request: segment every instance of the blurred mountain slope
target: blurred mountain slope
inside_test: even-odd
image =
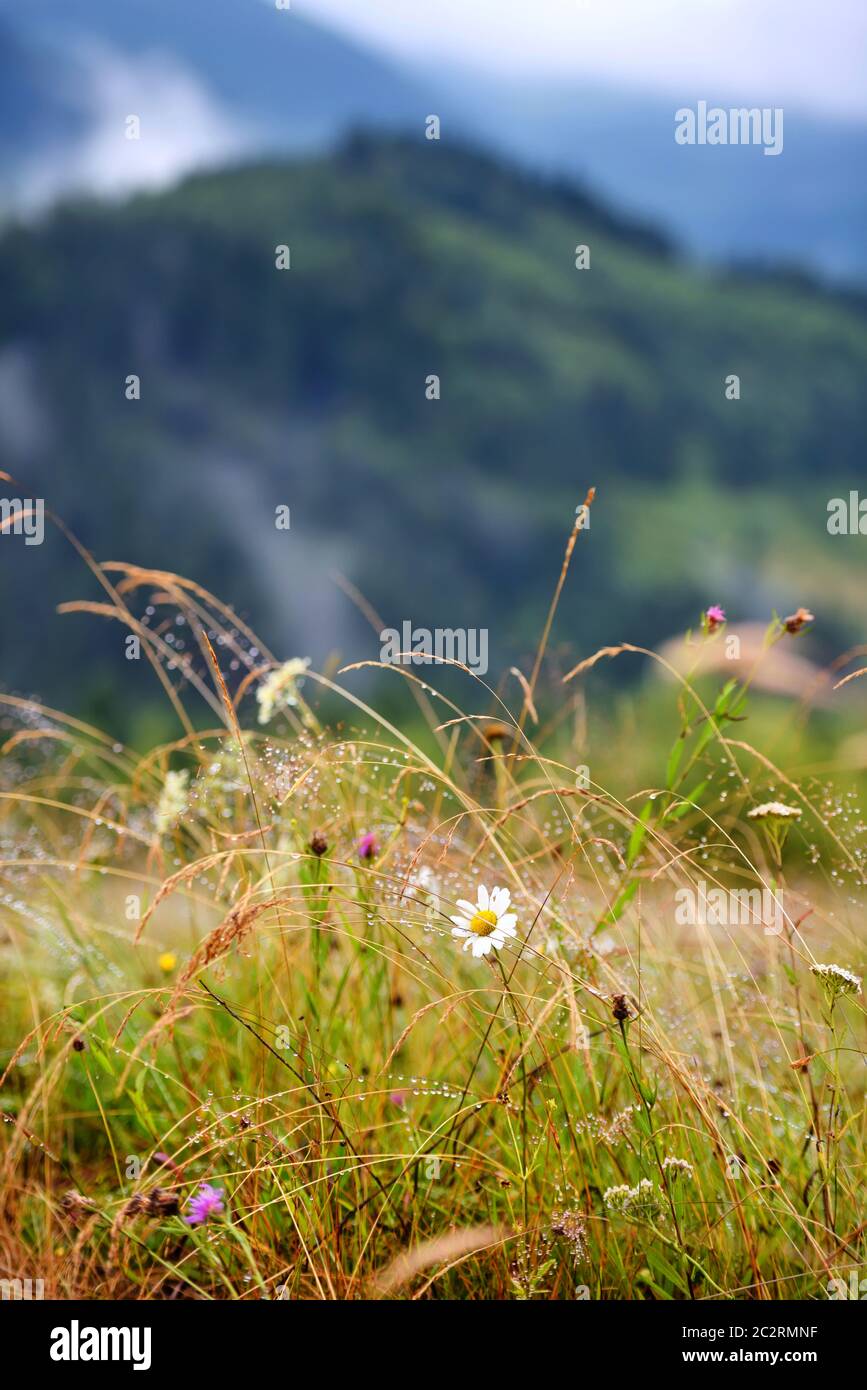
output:
[[[599,194],[672,230],[696,258],[712,261],[763,260],[769,264],[791,263],[820,268],[837,278],[867,279],[867,126],[852,120],[822,118],[785,104],[782,154],[765,158],[760,148],[736,146],[680,146],[674,141],[674,112],[678,106],[694,106],[700,96],[711,106],[759,106],[768,99],[756,93],[752,101],[729,100],[725,92],[685,91],[677,102],[654,93],[616,91],[598,84],[523,82],[458,74],[450,89],[468,128],[489,147],[541,170],[556,171],[590,184]]]
[[[68,57],[62,58],[52,49],[21,37],[0,13],[0,153],[4,161],[11,161],[41,144],[69,138],[81,132],[78,104],[69,86],[76,75],[75,65]]]
[[[469,70],[404,65],[291,11],[261,0],[52,0],[0,0],[7,39],[0,30],[0,76],[9,65],[8,44],[27,51],[34,81],[8,85],[0,110],[0,148],[5,137],[0,205],[39,206],[72,187],[106,192],[113,186],[165,186],[176,176],[235,157],[321,148],[357,124],[418,132],[429,112],[441,115],[445,139],[470,139],[538,171],[581,180],[616,205],[664,225],[696,258],[718,262],[760,260],[819,269],[837,279],[867,279],[867,125],[822,119],[785,104],[785,148],[778,158],[765,158],[759,148],[678,146],[674,140],[674,109],[702,98],[730,106],[726,92],[685,92],[678,101],[647,92],[620,90],[597,83],[498,79]],[[122,126],[129,112],[141,116],[143,136],[138,165],[122,166]],[[52,138],[18,145],[11,133],[23,124]],[[61,89],[70,115],[58,129],[54,107]],[[757,92],[750,105],[771,100]]]
[[[66,51],[80,40],[96,41],[130,58],[162,53],[189,68],[232,113],[256,123],[261,138],[290,145],[304,138],[322,138],[340,129],[347,121],[407,118],[418,115],[418,85],[393,64],[329,30],[259,0],[124,0],[45,0],[22,9],[15,0],[0,0],[0,11],[19,32]]]

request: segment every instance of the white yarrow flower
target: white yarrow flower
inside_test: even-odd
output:
[[[169,770],[166,775],[164,784],[155,814],[156,833],[161,834],[172,828],[187,809],[189,770],[173,771]]]
[[[256,697],[259,706],[258,721],[262,726],[268,724],[275,711],[287,706],[292,706],[298,703],[298,681],[303,677],[310,665],[310,658],[293,658],[270,672],[257,688]]]
[[[686,1178],[692,1179],[694,1176],[694,1170],[691,1164],[686,1160],[676,1157],[668,1156],[662,1160],[662,1168],[668,1175],[671,1179]]]
[[[505,888],[495,888],[489,893],[486,887],[479,885],[476,905],[464,899],[458,900],[457,906],[461,909],[461,915],[451,916],[453,924],[452,937],[464,941],[463,950],[471,950],[473,956],[479,958],[488,954],[493,950],[501,950],[508,938],[515,937],[516,914],[510,911],[510,891]]]
[[[798,819],[802,814],[802,808],[789,806],[776,800],[753,808],[747,814],[749,819],[762,820],[777,820]]]
[[[816,964],[811,967],[811,971],[820,981],[829,997],[832,1001],[841,995],[858,995],[862,993],[862,979],[851,971],[835,964]]]
[[[611,1211],[638,1219],[652,1219],[660,1213],[660,1204],[659,1193],[650,1179],[642,1178],[634,1187],[624,1184],[607,1189],[603,1196],[604,1205]]]

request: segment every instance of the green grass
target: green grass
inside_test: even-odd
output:
[[[362,702],[359,673],[307,674],[293,703],[259,725],[255,695],[274,659],[209,596],[178,579],[136,570],[96,570],[115,616],[135,627],[139,600],[158,610],[142,642],[173,693],[178,737],[142,755],[65,716],[4,696],[2,914],[2,1276],[44,1278],[49,1296],[102,1298],[826,1299],[829,1281],[863,1268],[864,1045],[862,996],[829,999],[810,966],[829,961],[861,973],[864,828],[856,797],[778,768],[748,738],[751,682],[730,682],[710,696],[687,675],[668,690],[670,738],[637,730],[595,760],[585,727],[615,727],[610,707],[595,724],[597,666],[564,683],[546,666],[528,701],[512,676],[494,690],[465,673],[462,705],[440,698],[432,670],[387,673],[406,693],[406,712],[387,721]],[[781,893],[785,912],[778,935],[753,920],[730,926],[679,922],[676,893],[701,882]],[[518,933],[501,951],[476,960],[451,938],[451,914],[482,885],[510,888]],[[223,1190],[223,1211],[197,1227],[182,1219],[203,1181]],[[747,811],[773,799],[799,811],[787,835]],[[181,668],[169,669],[165,632],[187,634]],[[188,773],[172,817],[165,801],[168,771]],[[615,792],[594,780],[604,762],[618,767]],[[767,648],[800,640],[771,625]],[[377,853],[362,861],[357,843],[372,831]],[[575,768],[589,762],[595,775],[584,785]]]

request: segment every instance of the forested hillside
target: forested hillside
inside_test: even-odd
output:
[[[840,611],[823,616],[826,639],[859,635],[864,569],[857,538],[827,536],[826,500],[858,485],[867,434],[867,316],[863,299],[829,294],[807,281],[713,276],[684,265],[656,231],[621,221],[575,188],[538,182],[472,151],[429,142],[356,136],[335,156],[235,169],[191,179],[174,192],[117,206],[69,205],[38,226],[8,230],[0,243],[0,438],[4,466],[57,509],[98,556],[183,569],[242,611],[253,611],[278,652],[323,657],[336,641],[347,658],[375,655],[369,632],[332,579],[338,569],[363,591],[389,623],[489,627],[492,654],[520,654],[537,634],[575,508],[591,483],[600,489],[590,539],[571,580],[560,620],[579,649],[607,640],[662,638],[712,600],[745,617],[817,597],[801,588],[807,554],[813,583],[833,572]],[[54,617],[54,603],[92,593],[79,560],[51,531],[39,549],[12,535],[0,541],[1,595],[20,615],[20,641],[3,655],[6,687],[40,672],[43,694],[84,702],[118,679],[119,638],[85,619]],[[291,507],[291,531],[275,529],[275,507]],[[726,399],[729,375],[740,376],[740,400]],[[141,378],[141,399],[126,399],[130,375]],[[291,269],[276,269],[278,246],[289,247]],[[589,247],[589,269],[576,269],[577,246]],[[150,694],[143,681],[130,688],[133,702]]]

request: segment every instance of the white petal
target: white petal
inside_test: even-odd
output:
[[[467,937],[471,935],[469,930],[462,926],[454,926],[452,929],[451,934],[453,938],[459,939]]]
[[[457,926],[469,928],[471,919],[462,915],[455,915],[450,917],[450,921]]]
[[[495,909],[498,915],[508,910],[511,898],[510,891],[506,888],[500,888],[495,891],[497,898],[497,905]]]
[[[461,910],[470,920],[476,915],[477,911],[476,905],[464,899],[457,900],[457,905]]]
[[[478,937],[473,944],[473,954],[476,958],[480,958],[488,954],[491,949],[491,937]]]
[[[478,892],[478,910],[483,911],[489,910],[489,897],[487,888],[482,885],[479,885]]]
[[[497,930],[502,933],[508,936],[515,936],[516,913],[502,915],[497,924]]]

